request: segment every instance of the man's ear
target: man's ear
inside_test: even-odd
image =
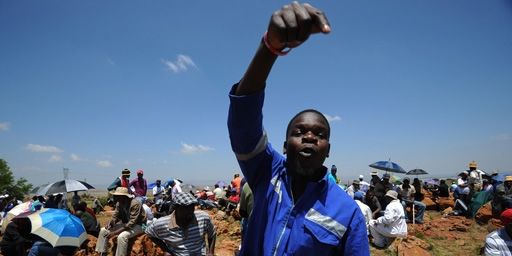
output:
[[[330,146],[331,146],[329,142],[328,147],[326,158],[330,157],[329,156],[330,150]]]
[[[286,154],[287,152],[287,141],[284,141],[283,146],[283,154]]]

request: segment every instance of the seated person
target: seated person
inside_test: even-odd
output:
[[[501,213],[500,217],[501,221],[504,226],[494,231],[487,235],[485,242],[484,253],[486,256],[497,255],[512,255],[512,251],[509,246],[512,242],[512,209],[507,209]]]
[[[414,195],[416,194],[415,187],[410,185],[410,180],[407,176],[403,180],[403,184],[398,187],[399,192],[399,196],[401,200],[401,202],[404,208],[404,210],[409,206],[417,207],[417,211],[413,217],[415,218],[415,222],[421,224],[423,223],[423,217],[426,207],[426,206],[423,202],[417,201],[415,199]],[[408,220],[408,214],[405,214],[405,219]]]
[[[383,248],[389,246],[394,238],[399,237],[407,237],[407,225],[404,217],[404,209],[399,200],[398,199],[398,192],[390,190],[385,193],[385,198],[388,202],[383,216],[380,217],[375,220],[370,220],[370,233],[373,238],[373,243],[378,247]]]

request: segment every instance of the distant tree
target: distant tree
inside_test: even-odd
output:
[[[17,180],[15,180],[12,172],[6,161],[0,158],[0,193],[4,194],[8,194],[11,196],[16,196],[16,198],[22,200],[27,193],[32,189],[32,184],[29,184],[25,178],[21,178]]]

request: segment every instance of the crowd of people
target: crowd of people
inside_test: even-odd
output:
[[[228,126],[231,145],[244,177],[235,174],[230,184],[218,184],[195,191],[184,191],[180,179],[172,179],[162,184],[162,180],[156,180],[150,199],[147,194],[148,186],[143,170],[136,170],[136,179],[130,180],[131,171],[125,168],[108,188],[114,210],[112,217],[106,226],[100,227],[96,216],[104,207],[96,197],[90,209],[76,191],[72,197],[70,209],[63,194],[33,197],[29,211],[35,212],[45,208],[56,208],[70,211],[81,220],[87,233],[98,238],[95,250],[101,255],[108,255],[108,240],[117,236],[116,256],[128,255],[129,239],[144,233],[164,251],[172,255],[214,255],[217,235],[213,221],[203,209],[218,208],[227,212],[237,210],[242,218],[242,239],[239,254],[247,255],[370,255],[370,242],[380,249],[389,246],[396,237],[407,237],[407,223],[412,222],[421,225],[426,207],[424,203],[424,186],[418,178],[404,178],[399,185],[390,182],[391,174],[372,172],[368,183],[362,174],[347,187],[341,186],[335,164],[329,171],[324,163],[330,152],[330,125],[325,116],[317,110],[307,109],[296,114],[288,123],[282,154],[272,147],[263,128],[263,106],[267,79],[278,56],[283,56],[301,45],[312,35],[318,33],[329,34],[331,28],[325,14],[311,5],[294,2],[274,12],[255,54],[242,78],[231,88]],[[453,194],[455,205],[454,215],[473,216],[475,208],[483,201],[493,200],[493,210],[500,215],[505,226],[487,236],[485,251],[488,255],[510,255],[512,211],[512,177],[508,175],[502,185],[484,180],[484,173],[472,162],[468,170],[461,173],[457,182],[450,188],[443,179],[433,191],[440,197],[448,197]],[[31,239],[33,244],[28,255],[72,255],[77,248],[54,248],[42,237],[30,237],[29,225],[19,217],[9,223],[1,244],[2,253],[6,255],[23,255],[23,244]],[[18,202],[15,198],[5,207],[6,211],[13,208]]]

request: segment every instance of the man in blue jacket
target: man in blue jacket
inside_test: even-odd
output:
[[[292,118],[287,128],[284,150],[286,158],[274,149],[267,141],[267,137],[262,124],[262,112],[265,84],[272,67],[278,56],[286,55],[289,49],[294,48],[305,42],[310,35],[319,32],[326,34],[331,30],[326,17],[321,11],[308,4],[293,3],[284,6],[273,14],[266,32],[252,61],[239,83],[234,85],[230,93],[230,106],[228,122],[231,144],[243,173],[253,191],[254,205],[247,233],[242,242],[241,255],[369,255],[369,248],[365,220],[356,203],[334,182],[328,179],[328,170],[323,164],[330,151],[330,126],[325,116],[318,111],[310,109],[302,111]]]

